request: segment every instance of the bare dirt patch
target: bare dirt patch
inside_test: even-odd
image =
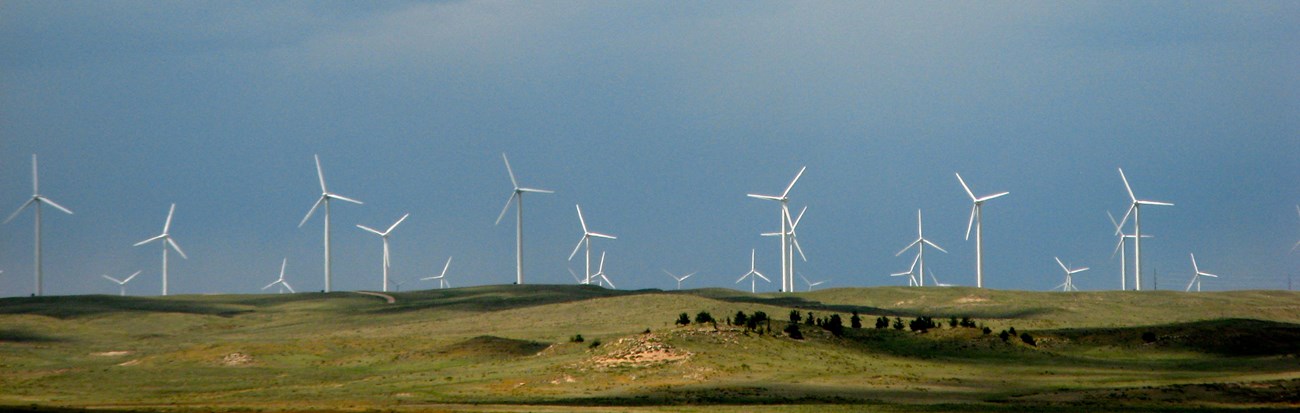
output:
[[[245,353],[235,352],[227,355],[222,359],[221,364],[224,366],[241,366],[250,364],[254,361],[253,357]]]
[[[624,367],[640,367],[684,361],[690,358],[693,354],[688,351],[681,350],[662,342],[656,334],[641,334],[636,336],[621,338],[614,343],[610,344],[608,353],[593,357],[590,362],[597,368]]]
[[[117,364],[117,366],[125,367],[137,365],[141,363],[140,359],[134,359],[121,363]]]
[[[115,357],[124,356],[132,353],[129,351],[108,351],[106,352],[102,352],[92,353],[91,356],[104,357]]]
[[[959,304],[977,303],[988,302],[990,300],[987,298],[970,295],[971,296],[962,297],[954,301]]]

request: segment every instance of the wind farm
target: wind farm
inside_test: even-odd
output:
[[[561,2],[85,3],[5,2],[0,71],[0,245],[0,411],[71,412],[883,412],[1300,411],[1300,291],[1300,147],[1295,74],[1300,2],[1168,3],[965,3],[785,2],[717,3]]]

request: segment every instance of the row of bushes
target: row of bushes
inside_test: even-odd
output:
[[[782,331],[788,336],[794,339],[803,339],[803,334],[799,328],[800,324],[819,327],[838,337],[843,335],[844,329],[843,321],[839,314],[832,314],[828,317],[818,318],[810,311],[806,316],[798,310],[791,310],[789,314],[789,323]],[[876,319],[875,329],[891,328],[902,331],[905,327],[914,332],[925,333],[929,330],[941,328],[942,325],[929,316],[919,316],[905,323],[899,316],[892,319],[882,316]],[[756,311],[750,316],[739,310],[734,317],[728,317],[724,324],[744,327],[746,332],[751,331],[770,333],[772,319],[763,311]],[[993,332],[989,327],[980,325],[969,317],[958,318],[954,316],[947,321],[950,328],[978,328],[986,336]],[[1012,327],[999,333],[999,337],[1004,343],[1017,336],[1027,345],[1036,346],[1036,340],[1027,333],[1016,334],[1016,330]],[[711,324],[716,328],[718,323],[707,311],[701,311],[694,318],[695,324]],[[862,328],[860,313],[854,310],[850,319],[850,327],[854,329]],[[688,325],[693,322],[688,313],[681,313],[676,321],[677,325]]]

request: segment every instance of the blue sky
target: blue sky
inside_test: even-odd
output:
[[[1052,257],[1093,269],[1074,278],[1083,290],[1118,289],[1119,267],[1106,211],[1122,214],[1129,202],[1115,167],[1123,167],[1139,196],[1178,204],[1143,210],[1147,279],[1158,273],[1160,289],[1182,288],[1192,274],[1188,253],[1195,252],[1203,270],[1224,276],[1204,284],[1205,290],[1286,288],[1287,275],[1300,273],[1300,253],[1288,252],[1300,237],[1300,76],[1300,6],[1289,2],[692,3],[592,2],[2,2],[0,6],[0,203],[6,216],[30,196],[30,156],[40,154],[42,193],[77,212],[71,216],[45,210],[46,291],[51,294],[116,293],[100,274],[123,276],[143,269],[128,293],[158,294],[160,251],[131,244],[159,233],[170,202],[178,204],[172,234],[190,256],[170,267],[172,293],[252,293],[276,278],[281,258],[288,257],[288,280],[302,291],[323,289],[320,218],[296,227],[319,193],[311,155],[320,154],[331,190],[366,203],[334,207],[335,285],[339,290],[380,289],[380,240],[354,226],[385,227],[407,212],[412,216],[392,235],[393,277],[426,289],[448,255],[456,256],[448,277],[454,285],[504,284],[514,280],[513,218],[492,226],[511,188],[499,154],[508,153],[522,184],[558,191],[525,199],[527,282],[570,283],[566,258],[581,234],[573,205],[581,203],[591,229],[620,236],[595,246],[608,251],[607,273],[621,288],[670,288],[676,283],[660,271],[700,272],[684,285],[733,287],[757,247],[760,272],[779,274],[777,240],[758,236],[778,226],[776,206],[744,195],[779,192],[802,165],[809,169],[791,194],[791,206],[809,208],[798,234],[809,260],[798,271],[831,287],[897,285],[911,258],[893,255],[915,237],[915,210],[924,209],[927,235],[951,254],[927,254],[927,264],[944,283],[974,285],[974,244],[962,239],[970,205],[953,173],[960,172],[977,193],[1012,192],[984,207],[986,287],[1046,291],[1064,277]],[[0,229],[0,296],[27,295],[32,291],[32,218],[29,211]]]

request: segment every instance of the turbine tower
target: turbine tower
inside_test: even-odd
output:
[[[792,292],[794,287],[793,274],[793,256],[791,253],[791,246],[790,239],[787,228],[792,223],[788,207],[789,193],[806,169],[806,166],[801,168],[794,178],[780,196],[753,194],[747,194],[747,196],[754,198],[780,202],[781,248],[782,276],[782,284],[781,291],[786,292]]]
[[[162,244],[162,296],[168,295],[168,252],[169,246],[180,254],[184,259],[188,259],[186,255],[183,251],[170,235],[169,231],[170,223],[174,213],[175,206],[174,202],[171,206],[161,234],[134,244],[134,246],[141,246],[159,240]]]
[[[296,291],[289,285],[285,279],[285,271],[287,264],[287,257],[282,262],[282,266],[280,271],[279,278],[275,282],[271,283],[261,289],[265,290],[273,286],[280,285],[279,293],[283,293],[286,288],[288,289],[290,293],[296,293]]]
[[[331,292],[331,280],[332,282],[331,263],[330,232],[330,199],[336,199],[357,204],[364,204],[360,201],[332,193],[327,190],[322,168],[319,159],[319,155],[314,155],[317,171],[322,193],[314,205],[300,223],[299,228],[301,228],[318,208],[323,204],[324,206],[324,281],[325,285],[324,292]]]
[[[120,289],[119,296],[125,296],[125,284],[129,282],[134,278],[141,273],[141,271],[137,271],[126,278],[122,280],[117,279],[113,277],[106,275],[102,275],[102,277],[115,283],[118,284]]]
[[[739,283],[746,278],[751,278],[751,293],[756,293],[756,281],[755,277],[760,278],[770,283],[770,280],[758,271],[756,270],[755,263],[756,249],[751,249],[751,269],[746,274],[741,276],[735,283]]]
[[[1218,276],[1216,275],[1200,271],[1195,259],[1194,254],[1189,254],[1194,268],[1194,275],[1192,279],[1185,290],[1185,292],[1189,292],[1194,284],[1197,291],[1201,292],[1201,281],[1200,277],[1204,276],[1207,277],[1218,278]]]
[[[1121,261],[1121,291],[1127,290],[1126,282],[1127,278],[1126,269],[1127,269],[1126,248],[1126,240],[1136,236],[1129,234],[1123,234],[1121,225],[1113,219],[1113,215],[1107,210],[1108,217],[1116,229],[1115,233],[1119,238],[1115,249],[1112,253],[1112,260],[1116,253],[1119,253]],[[1142,238],[1151,238],[1151,235],[1143,235]]]
[[[440,275],[423,278],[420,280],[439,280],[439,289],[444,289],[448,287],[449,283],[445,278],[450,264],[453,258],[449,256]]]
[[[945,253],[948,252],[936,244],[927,239],[925,239],[923,235],[921,210],[918,209],[918,238],[909,244],[895,255],[898,256],[910,249],[914,246],[918,248],[916,260],[919,265],[917,276],[917,286],[924,286],[924,278],[926,274],[924,260],[925,245],[927,244]]]
[[[579,249],[585,247],[585,268],[583,284],[590,284],[593,275],[590,271],[590,243],[591,237],[603,238],[613,240],[617,239],[616,236],[599,233],[589,231],[585,224],[585,220],[581,211],[580,205],[575,205],[583,232],[582,237],[567,260],[571,261]]]
[[[788,292],[793,292],[794,260],[793,254],[797,251],[800,257],[806,262],[807,260],[797,238],[797,228],[807,209],[806,205],[796,217],[791,221],[787,221],[788,225],[784,234],[787,241],[787,247],[785,251],[787,254],[787,265],[791,279],[790,283],[791,290]],[[774,237],[784,235],[780,232],[769,232],[767,233],[762,233],[761,236],[769,236]],[[787,214],[787,219],[791,217]]]
[[[33,153],[32,160],[33,195],[3,222],[7,224],[29,206],[34,204],[35,226],[34,244],[35,248],[35,287],[34,292],[36,296],[43,296],[43,272],[41,227],[42,205],[47,203],[55,208],[70,215],[74,213],[50,199],[40,194],[38,182],[37,156]]]
[[[982,206],[986,201],[1007,195],[1010,192],[1002,192],[981,197],[976,197],[962,178],[959,173],[955,173],[964,190],[972,200],[972,207],[967,229],[965,239],[969,241],[970,231],[973,224],[976,235],[976,252],[977,288],[982,288],[983,270],[982,245]]]
[[[1123,172],[1122,168],[1118,168],[1120,174],[1125,186],[1127,192],[1131,200],[1131,205],[1119,224],[1121,225],[1125,224],[1130,214],[1133,216],[1135,229],[1134,233],[1135,259],[1135,290],[1140,292],[1142,271],[1141,260],[1141,246],[1140,207],[1143,205],[1166,206],[1173,206],[1173,203],[1137,199],[1132,190]]]
[[[504,161],[514,189],[506,204],[494,225],[498,225],[510,207],[511,201],[515,201],[517,214],[516,237],[516,284],[523,284],[523,270],[522,247],[523,243],[522,226],[523,213],[522,210],[522,197],[524,192],[541,193],[550,194],[555,192],[549,190],[520,187],[515,177],[505,154],[503,152],[502,156]]]
[[[383,291],[388,292],[389,278],[388,272],[390,267],[390,259],[388,238],[392,231],[410,215],[406,213],[386,230],[382,232],[363,225],[355,225],[359,228],[374,234],[380,236],[383,244],[383,281]]]
[[[681,282],[697,273],[693,272],[680,277],[664,269],[663,272],[674,279],[677,283],[677,290],[681,290]]]
[[[1056,257],[1053,257],[1065,273],[1065,279],[1063,284],[1059,285],[1052,289],[1061,288],[1064,292],[1075,291],[1079,291],[1072,282],[1072,276],[1077,273],[1085,271],[1089,269],[1088,267],[1073,269],[1069,268]]]

